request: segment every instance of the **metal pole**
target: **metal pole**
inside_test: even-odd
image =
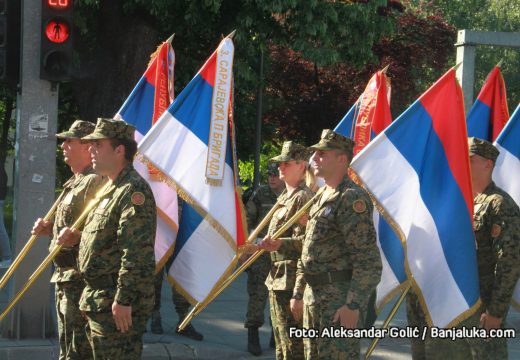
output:
[[[255,148],[254,171],[254,175],[253,188],[256,189],[258,188],[260,181],[260,154],[261,142],[262,120],[263,93],[264,71],[264,52],[262,48],[260,50],[259,81],[257,93],[257,112],[256,127]]]
[[[21,51],[21,89],[17,97],[16,130],[13,229],[13,236],[15,243],[15,253],[19,253],[30,236],[30,232],[35,220],[47,211],[52,205],[55,199],[56,137],[58,109],[58,86],[52,84],[39,78],[40,60],[41,0],[24,0],[22,4]],[[42,277],[36,281],[30,291],[28,296],[21,300],[13,314],[19,314],[19,321],[5,321],[6,326],[2,326],[2,332],[5,337],[13,337],[18,335],[22,338],[42,338],[54,335],[53,323],[46,320],[50,317],[50,270],[42,271]],[[40,263],[48,253],[48,241],[43,240],[36,243],[23,264],[14,276],[13,282],[14,292],[19,291],[24,285],[36,264]]]

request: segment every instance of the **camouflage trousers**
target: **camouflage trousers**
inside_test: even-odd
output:
[[[79,301],[84,285],[83,281],[76,281],[60,282],[55,284],[55,300],[58,328],[58,334],[60,349],[59,360],[87,359],[92,359],[92,352],[86,336],[85,329],[87,322],[83,317],[79,309]]]
[[[452,359],[459,360],[473,359],[477,360],[508,359],[507,340],[503,338],[491,339],[487,341],[483,339],[457,339],[453,341],[449,339],[440,339],[432,338],[428,336],[424,342],[419,339],[411,339],[412,347],[412,360],[441,360]],[[426,319],[418,298],[414,292],[410,291],[407,296],[407,314],[409,326],[416,326],[421,329],[427,325]],[[474,314],[456,326],[458,328],[466,327],[467,328],[478,327],[481,314],[485,310],[482,308]]]
[[[127,333],[122,333],[116,328],[116,324],[112,316],[112,312],[96,312],[88,311],[86,314],[88,319],[87,334],[94,357],[94,360],[133,360],[137,360],[141,359],[141,353],[143,350],[143,335],[149,314],[143,315],[136,315],[132,314],[132,325]]]
[[[179,321],[182,321],[189,312],[191,305],[172,285],[172,300],[174,304],[177,313],[179,317]],[[161,301],[162,285],[164,277],[164,270],[160,270],[155,276],[154,284],[155,290],[155,296],[154,307],[153,311],[159,311],[161,306]]]
[[[261,327],[264,323],[264,315],[265,307],[268,295],[268,291],[265,285],[265,281],[271,268],[271,261],[269,253],[264,253],[252,264],[248,271],[247,290],[249,297],[246,317],[245,328],[254,327]]]
[[[302,328],[302,321],[298,322],[294,319],[290,310],[290,300],[292,296],[292,291],[269,291],[270,307],[270,312],[276,347],[276,360],[300,359],[304,359],[303,342],[302,338],[289,337],[289,328],[292,327]]]
[[[329,284],[312,288],[307,285],[304,295],[303,327],[307,329],[315,329],[320,333],[325,328],[331,328],[340,329],[340,324],[332,322],[334,315],[339,308],[344,305],[348,289],[348,283],[343,285]],[[354,359],[358,360],[360,356],[360,338],[347,338],[319,337],[317,338],[303,338],[305,357],[306,360],[327,359],[336,360]],[[360,311],[360,317],[358,321],[358,328],[363,328],[363,311]],[[310,305],[309,302],[311,298],[315,299]],[[362,304],[364,309],[366,304]]]

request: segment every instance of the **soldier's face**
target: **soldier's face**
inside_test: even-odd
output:
[[[269,174],[268,181],[268,183],[269,187],[273,190],[277,190],[281,188],[284,184],[282,180],[280,179],[278,175],[274,174]]]
[[[98,174],[102,175],[106,175],[110,174],[114,167],[117,162],[117,147],[114,149],[111,144],[109,139],[99,139],[92,142],[89,150],[91,155],[92,163],[94,169]]]
[[[82,143],[80,139],[74,138],[70,138],[64,140],[60,146],[63,154],[65,163],[71,167],[74,167],[85,161],[85,159],[89,157],[89,143]]]
[[[493,161],[490,160],[479,155],[471,155],[470,158],[470,168],[472,180],[473,183],[477,183],[490,177],[492,173],[494,165]]]
[[[326,179],[338,171],[342,170],[345,166],[345,159],[346,155],[339,152],[335,150],[319,150],[314,153],[313,157],[314,163],[315,175],[322,177]]]
[[[292,160],[285,162],[280,162],[278,167],[280,175],[280,179],[287,183],[291,185],[291,186],[296,185],[300,182],[303,177],[306,165],[305,162],[301,161],[298,162],[294,160]]]

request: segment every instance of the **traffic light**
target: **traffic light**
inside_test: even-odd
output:
[[[73,20],[73,0],[42,0],[41,35],[40,64],[40,78],[56,82],[67,81],[71,79],[73,44],[72,40]]]
[[[20,60],[21,6],[21,1],[17,0],[0,0],[0,81],[4,82],[13,87],[17,85],[19,80],[20,66]]]

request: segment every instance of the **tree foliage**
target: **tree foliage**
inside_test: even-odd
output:
[[[519,1],[499,0],[436,0],[432,1],[412,0],[409,4],[410,8],[415,11],[419,10],[426,14],[440,16],[457,29],[463,29],[481,31],[504,32],[520,32],[520,5]],[[508,101],[511,113],[516,107],[520,100],[520,74],[518,70],[520,66],[520,54],[518,48],[506,48],[495,46],[477,46],[474,96],[476,97],[487,75],[499,61],[503,60],[501,68],[505,81],[508,94]]]

